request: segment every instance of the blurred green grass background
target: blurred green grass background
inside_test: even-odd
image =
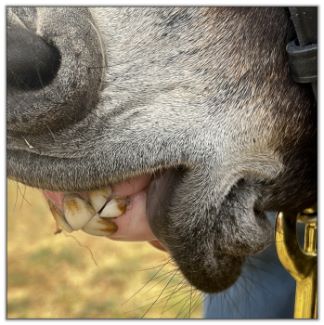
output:
[[[54,235],[55,224],[43,195],[40,191],[12,181],[8,181],[7,196],[7,313],[8,319],[23,318],[202,318],[201,294],[190,287],[170,261],[169,256],[145,243],[116,242],[105,238],[91,236],[79,231],[71,234],[63,233]]]

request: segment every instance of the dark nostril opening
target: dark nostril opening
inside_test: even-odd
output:
[[[48,85],[55,77],[60,65],[61,56],[57,48],[49,44],[43,39],[34,33],[22,27],[16,26],[10,26],[7,30],[7,78],[8,86],[24,90],[36,89],[40,89]]]

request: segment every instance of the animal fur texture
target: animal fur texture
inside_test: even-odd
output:
[[[8,86],[7,113],[8,177],[45,190],[78,191],[96,189],[141,174],[167,169],[166,176],[158,185],[160,189],[159,198],[148,209],[157,209],[160,218],[151,219],[151,226],[159,240],[167,246],[182,272],[193,285],[206,292],[215,292],[225,289],[235,282],[246,257],[262,250],[273,240],[273,231],[264,214],[266,210],[298,210],[316,202],[316,112],[309,88],[295,84],[290,78],[285,47],[291,31],[291,24],[284,8],[206,7],[37,7],[10,7],[8,11],[8,27],[21,26],[40,36],[59,50],[61,58],[60,66],[53,81],[40,89],[18,89]]]

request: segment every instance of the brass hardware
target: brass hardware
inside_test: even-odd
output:
[[[279,259],[285,268],[296,281],[295,305],[294,318],[301,318],[306,319],[313,318],[317,319],[317,305],[318,301],[317,294],[317,221],[315,209],[305,209],[302,214],[297,214],[286,212],[280,212],[277,217],[276,226],[276,246]],[[297,241],[296,226],[296,222],[300,222],[305,224],[304,239],[304,246],[302,249]]]

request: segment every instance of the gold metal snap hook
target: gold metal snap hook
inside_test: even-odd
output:
[[[295,305],[294,314],[294,318],[304,318],[302,319],[318,318],[317,311],[318,296],[317,295],[317,218],[315,209],[311,208],[305,210],[300,214],[285,212],[278,213],[276,224],[275,236],[277,253],[280,261],[285,268],[296,281]],[[305,224],[304,237],[304,245],[302,249],[297,241],[296,225],[297,221]]]

